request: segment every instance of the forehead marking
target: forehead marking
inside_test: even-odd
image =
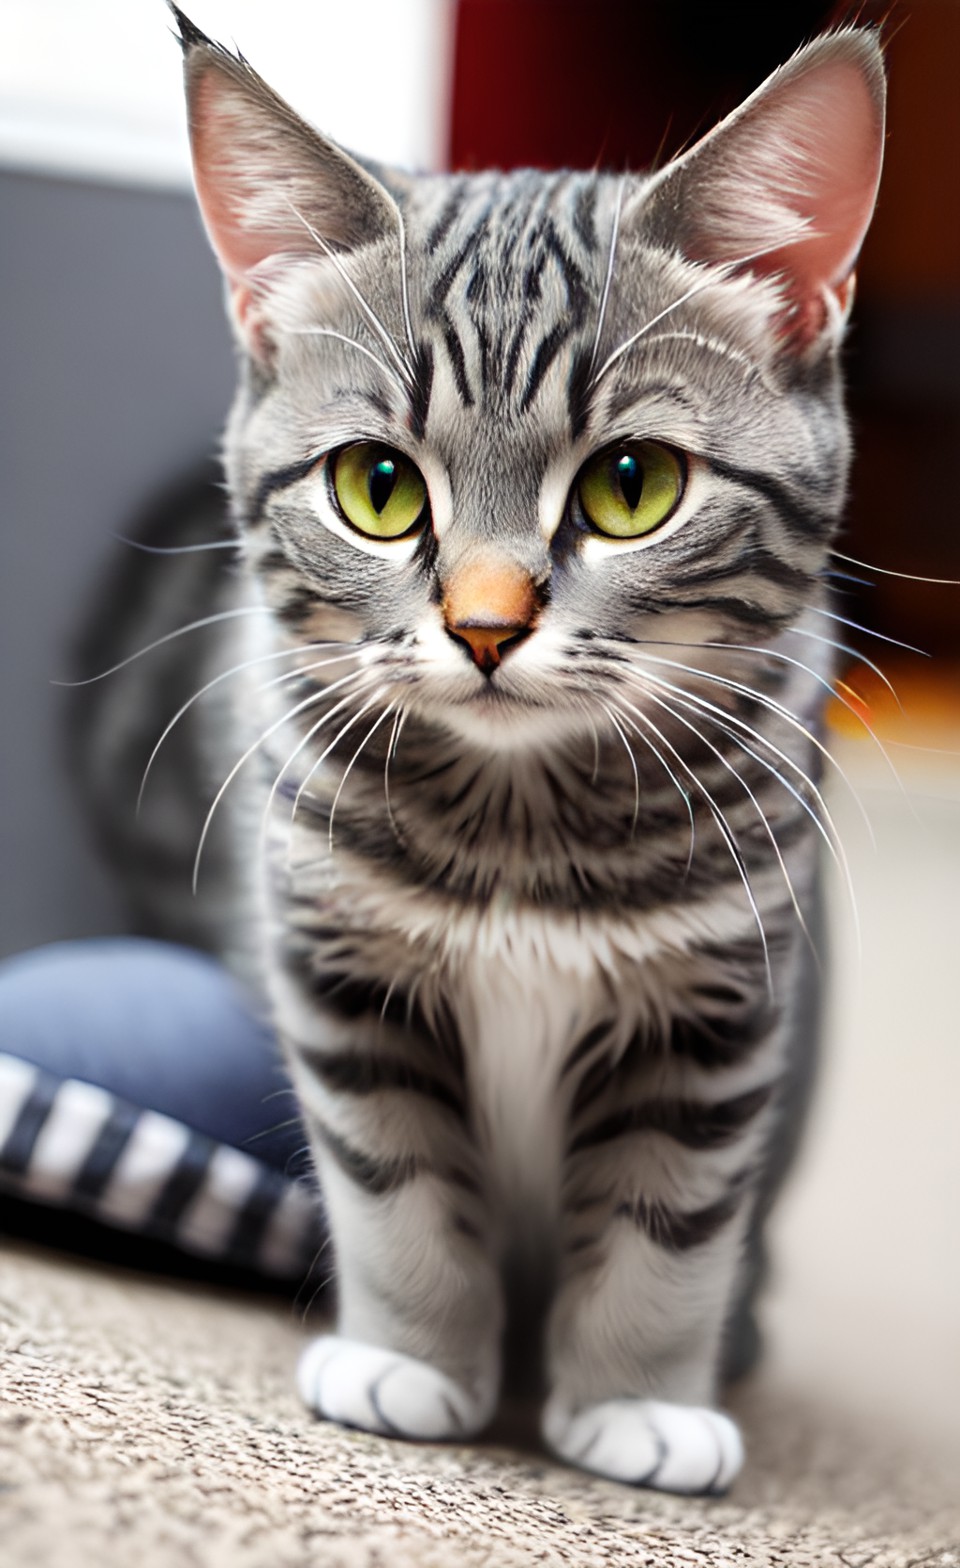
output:
[[[572,251],[576,244],[585,250],[582,209],[570,212],[572,233],[567,241],[548,207],[556,189],[548,184],[519,210],[516,195],[497,212],[491,198],[474,217],[468,210],[463,215],[470,223],[469,233],[455,236],[453,253],[444,261],[426,302],[426,316],[437,323],[462,407],[485,402],[512,403],[515,415],[528,413],[561,349],[584,329],[592,300],[583,268]],[[446,236],[455,228],[452,197],[436,226]],[[524,360],[528,366],[522,387],[518,384]],[[551,273],[559,288],[546,286]]]

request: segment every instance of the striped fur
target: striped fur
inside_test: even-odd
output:
[[[273,1006],[312,1139],[337,1255],[339,1328],[311,1349],[300,1372],[303,1395],[322,1414],[397,1435],[454,1436],[480,1428],[496,1405],[504,1344],[520,1343],[518,1373],[546,1385],[545,1437],[560,1454],[603,1473],[678,1490],[722,1490],[741,1461],[733,1423],[712,1411],[732,1313],[744,1290],[745,1250],[796,1070],[798,999],[806,986],[803,925],[813,905],[818,850],[833,839],[820,792],[819,716],[832,671],[824,565],[844,496],[849,449],[835,352],[878,168],[883,80],[875,40],[850,31],[810,46],[714,135],[654,178],[531,172],[414,179],[360,166],[293,117],[252,71],[182,23],[199,196],[225,275],[246,369],[225,442],[228,476],[250,594],[272,613],[256,622],[248,658],[260,657],[248,750],[262,765],[254,805],[265,826],[264,902]],[[686,491],[672,520],[647,538],[614,542],[591,533],[576,488],[583,462],[612,443],[654,439],[686,454]],[[337,511],[326,455],[362,439],[398,448],[418,465],[430,493],[427,525],[395,542],[362,537]],[[445,621],[450,585],[481,563],[498,563],[528,585],[524,623],[492,673]],[[816,149],[829,113],[864,165],[832,174]],[[835,235],[816,229],[845,178],[856,192]]]

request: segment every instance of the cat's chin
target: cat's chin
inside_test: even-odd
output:
[[[584,722],[573,714],[546,704],[533,704],[495,690],[479,694],[467,702],[444,705],[440,718],[444,727],[465,743],[503,752],[520,752],[550,745],[562,745],[584,729]]]

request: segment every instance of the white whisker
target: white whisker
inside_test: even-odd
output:
[[[331,805],[328,827],[328,848],[333,854],[333,828],[336,809],[347,778],[358,758],[379,727],[394,709],[396,703],[390,703],[379,716],[366,734],[344,769]],[[376,693],[371,701],[371,705],[382,692],[385,688],[380,688],[380,692]]]
[[[621,740],[627,753],[633,772],[635,791],[635,799],[631,830],[631,838],[634,837],[639,813],[640,797],[639,774],[635,757],[622,727],[610,708],[603,704],[604,709],[615,731]]]
[[[646,673],[644,679],[660,685],[685,707],[691,708],[712,723],[776,778],[798,802],[813,821],[839,868],[845,872],[845,878],[852,898],[852,884],[840,854],[842,846],[838,830],[819,788],[800,765],[766,736],[735,713],[726,711],[699,695]],[[748,736],[759,745],[768,749],[777,759],[794,772],[801,784],[810,791],[822,816],[818,816],[804,796],[769,760],[753,750],[743,739]]]
[[[599,350],[613,276],[626,176],[620,178],[618,185],[605,276],[600,301],[595,336],[588,368],[588,377],[592,377]]]
[[[773,850],[799,924],[812,950],[816,954],[804,914],[796,894],[785,860],[770,823],[755,793],[746,780],[726,757],[703,733],[699,728],[681,714],[675,706],[651,692],[648,687],[646,695],[697,738],[704,745],[741,787],[757,813]]]
[[[599,776],[600,760],[600,745],[599,734],[596,725],[588,714],[588,721],[590,725],[593,741],[593,766],[590,780],[591,786],[596,785]]]
[[[861,943],[861,928],[852,875],[843,842],[831,813],[819,788],[800,765],[772,741],[734,712],[720,707],[702,695],[660,679],[646,671],[642,678],[660,685],[677,697],[688,701],[707,717],[713,715],[715,724],[731,726],[764,747],[795,774],[803,786],[810,790],[820,815],[811,810],[810,815],[817,825],[840,872],[849,901],[859,950]],[[876,847],[871,823],[861,800],[842,767],[817,738],[786,709],[782,709],[783,714],[793,720],[794,726],[807,740],[812,741],[837,772],[863,815],[872,845]],[[765,706],[773,702],[751,688],[742,688]],[[674,668],[685,669],[708,680],[713,678],[706,672],[678,664]],[[792,794],[796,793],[778,770],[773,770]],[[673,661],[653,660],[657,663],[671,665]],[[757,757],[761,765],[769,766],[763,758]],[[742,737],[736,741],[746,751]],[[775,711],[780,711],[783,705],[773,704]]]
[[[289,684],[318,669],[326,668],[333,664],[357,658],[360,652],[360,645],[352,643],[344,654],[306,664],[263,683],[257,690],[264,692],[285,684]],[[305,645],[292,651],[301,652],[309,652],[314,647],[322,647],[322,643],[315,645]],[[338,645],[331,642],[330,646]]]
[[[400,705],[397,711],[384,764],[384,793],[387,816],[394,836],[400,845],[404,842],[394,815],[390,794],[389,777],[390,762],[395,758],[399,741],[400,732],[409,710]]]
[[[893,684],[876,663],[849,644],[822,635],[805,628],[793,627],[790,633],[832,648],[853,658],[870,670],[889,691],[901,713],[905,712],[903,705]],[[833,688],[833,694],[843,702],[843,696]],[[844,704],[849,708],[856,716],[856,709],[848,703]]]
[[[812,822],[841,874],[850,902],[858,949],[862,952],[860,919],[851,876],[847,865],[839,832],[819,789],[799,765],[758,731],[734,714],[727,715],[727,721],[716,716],[721,710],[679,687],[646,673],[643,680],[652,681],[670,692],[674,701],[687,711],[692,711],[703,717],[769,773],[797,802]],[[809,789],[822,813],[821,818],[804,796],[776,766],[744,740],[744,734],[748,735],[796,773],[802,783]],[[809,938],[802,912],[795,904],[801,925]],[[721,755],[720,759],[730,771],[730,765]],[[709,747],[709,743],[701,733],[700,737]]]
[[[699,348],[735,363],[750,374],[757,376],[768,386],[769,381],[764,370],[745,354],[731,346],[697,331],[676,329],[666,333],[661,333],[645,341],[645,346],[649,347],[670,341],[691,341]]]
[[[206,816],[201,833],[193,866],[192,887],[196,894],[201,856],[215,813],[228,788],[246,763],[264,742],[291,720],[309,707],[318,703],[328,694],[329,687],[322,691],[313,693],[289,710],[260,734],[256,741],[252,743],[230,770],[226,778],[219,788]],[[356,672],[343,680],[354,679],[363,672]]]
[[[155,546],[114,532],[111,537],[123,544],[144,553],[156,556],[169,556],[220,550],[239,550],[241,541],[235,538],[175,546]]]
[[[676,760],[681,769],[690,779],[694,787],[703,798],[731,855],[744,889],[758,932],[762,948],[768,991],[773,994],[772,972],[765,930],[743,857],[729,824],[707,787],[674,746],[647,714],[627,703],[643,725],[650,728],[664,747]]]
[[[413,372],[401,353],[392,335],[357,286],[336,252],[289,199],[285,198],[287,205],[321,250],[331,261],[379,336],[389,355],[394,359],[407,386],[412,386],[414,382]]]
[[[386,990],[380,1011],[378,1021],[378,1025],[381,1030],[386,1020],[386,1016],[390,1001],[395,990],[398,984],[398,976],[394,975],[391,979]]]
[[[802,781],[814,792],[822,809],[828,814],[817,787],[800,766],[734,711],[721,708],[688,688],[677,687],[668,682],[669,690],[679,693],[732,723],[760,743],[766,746],[798,774]],[[735,689],[781,716],[792,719],[802,735],[815,746],[843,780],[858,804],[875,847],[870,820],[849,779],[837,761],[812,732],[808,729],[786,708],[755,688],[743,683],[732,683]],[[831,695],[837,695],[831,683],[805,663],[777,650],[738,644],[718,643],[684,644],[666,641],[656,646],[708,647],[772,657],[796,667],[810,675]],[[639,655],[652,662],[689,673],[710,683],[731,684],[725,678],[695,666],[684,665],[678,661],[657,659],[651,655]],[[849,703],[845,703],[852,713],[857,713]]]
[[[859,631],[891,645],[926,658],[932,657],[928,651],[872,629],[849,619],[839,614],[820,607],[811,607],[812,613],[828,618],[851,629]]]
[[[306,650],[302,646],[273,652],[242,662],[219,674],[209,681],[184,702],[165,727],[151,752],[143,773],[137,797],[136,812],[140,812],[144,793],[148,778],[158,753],[171,732],[193,705],[199,701],[204,695],[227,679],[246,670],[280,658],[287,658],[321,645],[308,645]],[[340,662],[339,658],[323,662]]]
[[[221,612],[201,618],[162,636],[109,668],[91,677],[77,681],[52,680],[51,684],[60,687],[71,688],[87,686],[102,680],[126,667],[133,662],[158,648],[191,631],[247,615],[270,613],[267,606],[247,606]]]
[[[871,563],[867,563],[840,552],[835,549],[831,549],[831,554],[836,558],[854,566],[882,575],[922,584],[942,586],[960,587],[960,580],[923,576],[878,567]]]
[[[347,723],[314,761],[296,793],[291,814],[291,823],[295,820],[300,801],[311,779],[326,759],[352,727],[365,715],[387,688],[380,686],[374,694]],[[322,726],[317,725],[312,733]],[[289,766],[290,758],[283,771]],[[337,706],[343,707],[343,703]]]
[[[411,355],[411,368],[417,364],[418,352],[413,332],[408,285],[406,230],[402,207],[396,201],[400,262],[401,301],[406,335]]]
[[[321,716],[317,722],[311,725],[289,754],[274,778],[261,817],[258,853],[259,859],[263,857],[273,806],[284,778],[292,764],[324,726],[339,713],[376,678],[374,672],[363,670],[352,672],[326,687],[317,696],[318,701],[352,682],[359,682],[362,676],[368,677],[360,687],[360,692],[353,691],[341,698]],[[304,788],[302,784],[297,793],[291,815],[291,822],[295,815]]]
[[[878,735],[857,707],[826,677],[803,661],[774,648],[722,642],[685,643],[670,639],[645,639],[643,644],[663,647],[708,648],[769,658],[789,665],[809,675],[831,698],[835,698],[856,720],[870,737],[890,771],[900,792],[906,792],[894,765]],[[849,778],[837,760],[810,730],[801,725],[802,732],[838,774],[856,803],[863,819],[872,845],[876,848],[875,834],[866,809]],[[791,712],[751,686],[741,684],[738,689],[768,708],[799,723]],[[707,671],[671,660],[664,660],[667,666],[685,670],[708,681],[723,684],[724,678]],[[846,646],[795,627],[790,629],[790,635],[804,635],[840,649]],[[889,686],[881,671],[868,660],[864,661]],[[903,710],[894,688],[890,686],[891,692]]]
[[[806,726],[791,710],[768,695],[746,684],[696,666],[692,666],[677,660],[659,658],[654,655],[644,653],[637,656],[649,663],[690,674],[709,683],[735,692],[753,701],[780,717],[818,751],[836,772],[848,790],[863,818],[872,846],[876,847],[875,835],[867,813],[859,796],[842,766],[815,733]],[[730,710],[717,708],[717,712],[725,719],[734,717]],[[834,688],[827,682],[822,682],[832,694]],[[726,647],[725,643],[710,646]]]
[[[690,824],[690,836],[684,878],[688,876],[692,865],[695,848],[696,830],[695,816],[690,795],[671,768],[662,754],[647,734],[638,730],[636,724],[618,709],[619,716],[629,725],[660,764],[684,801]]]
[[[365,345],[348,335],[328,328],[313,327],[292,330],[286,335],[302,337],[325,337],[337,340],[355,349],[376,364],[384,374],[396,381],[396,372],[389,366],[375,353]]]
[[[725,281],[739,269],[767,253],[770,247],[766,247],[751,254],[729,262],[712,265],[708,273],[702,276],[670,304],[657,313],[610,354],[590,382],[590,390],[594,389],[616,363],[657,325],[676,310],[705,290]]]

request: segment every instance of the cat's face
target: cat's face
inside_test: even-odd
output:
[[[721,666],[720,644],[762,644],[792,622],[811,597],[842,500],[848,454],[835,357],[848,299],[850,270],[872,206],[881,157],[882,89],[876,43],[866,34],[845,34],[811,47],[698,148],[654,178],[538,174],[410,179],[367,171],[296,121],[251,72],[203,41],[187,38],[187,67],[200,201],[230,284],[236,325],[249,365],[227,441],[229,478],[250,558],[292,638],[350,643],[390,701],[482,745],[515,746],[590,729],[621,695],[638,647],[653,661],[667,643],[702,670]]]

